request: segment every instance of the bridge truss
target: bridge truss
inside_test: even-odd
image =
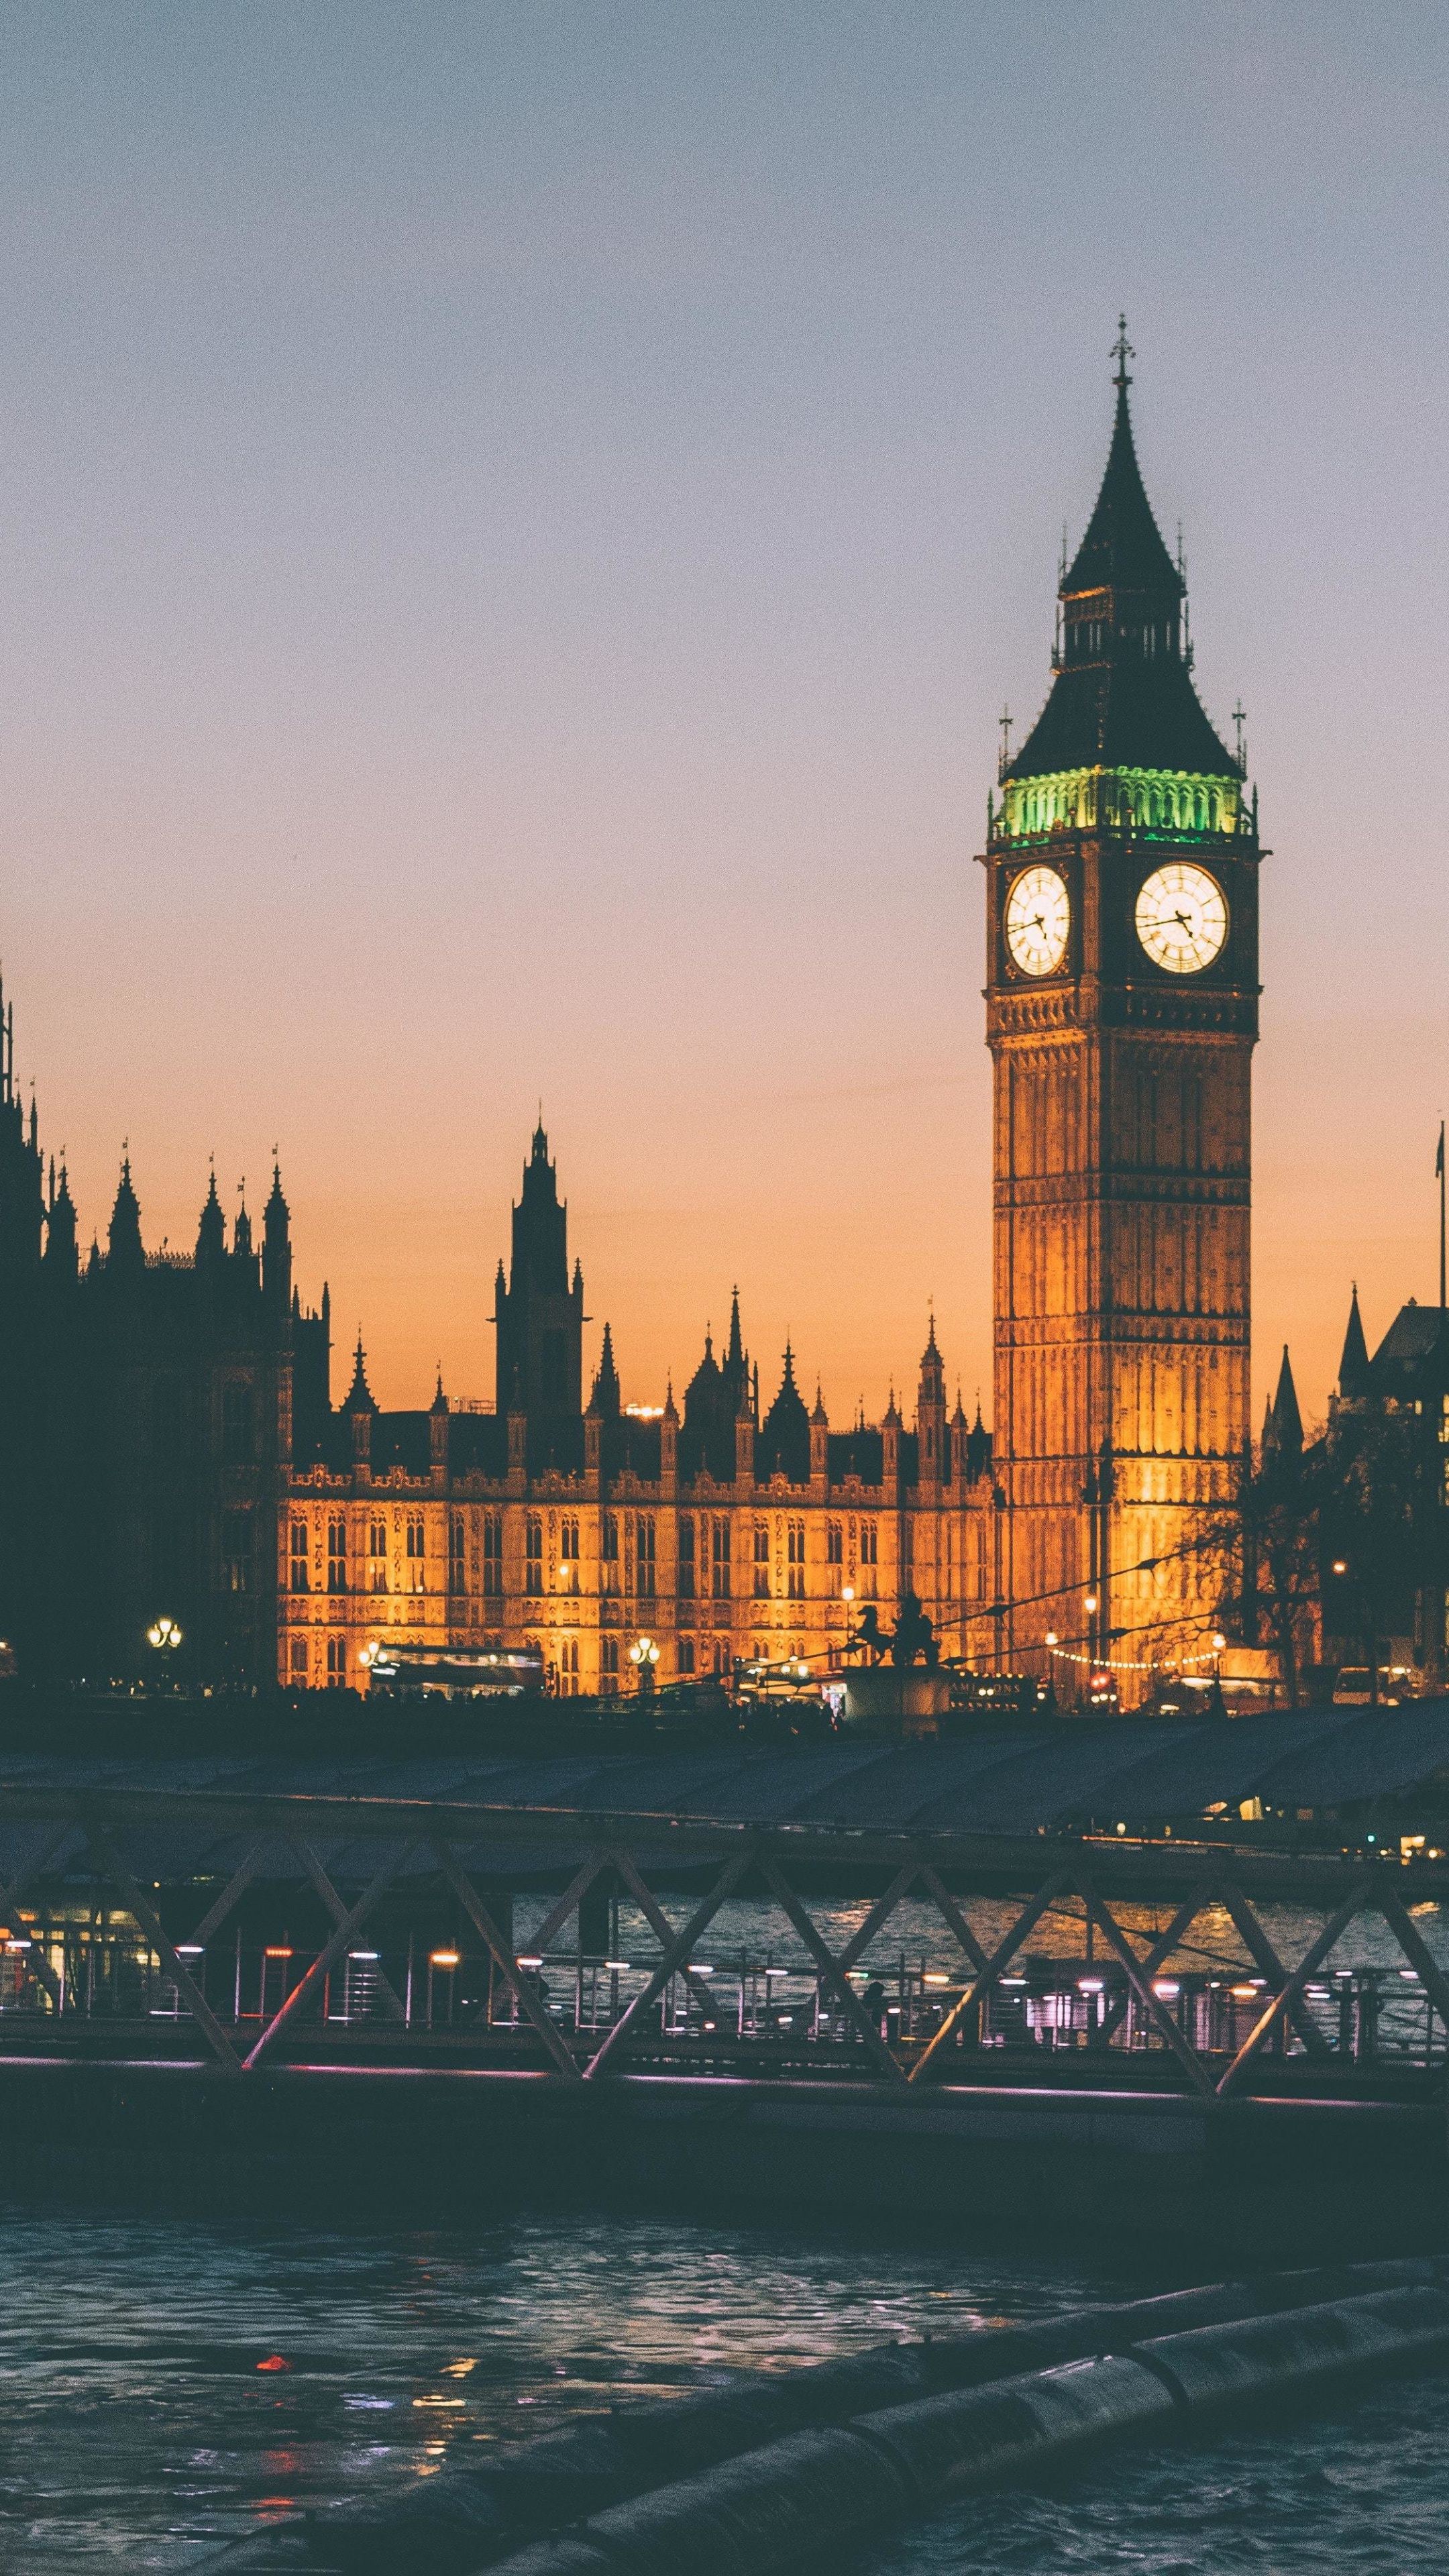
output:
[[[752,1895],[778,1905],[809,1961],[818,1997],[809,2032],[791,2036],[792,2073],[859,2074],[863,2061],[889,2092],[969,2080],[1014,2027],[1005,2005],[1034,1932],[1050,1911],[1074,1910],[1098,1972],[1066,1981],[1087,2002],[1071,2038],[1089,2051],[1147,2051],[1176,2088],[1209,2101],[1241,2091],[1266,2057],[1301,2059],[1326,2093],[1351,2094],[1364,2023],[1323,1980],[1344,1933],[1363,1915],[1377,1916],[1422,2007],[1422,2041],[1400,2059],[1419,2089],[1442,2084],[1449,2045],[1449,1983],[1406,1906],[1398,1854],[1370,1862],[1175,1838],[1148,1842],[1082,1835],[1009,1837],[853,1830],[366,1797],[42,1787],[7,1789],[0,1804],[9,1874],[0,1901],[9,1984],[0,1993],[0,2037],[43,2021],[59,2042],[89,2011],[37,1924],[83,1884],[121,1909],[217,2067],[239,2082],[294,2054],[380,1907],[448,1905],[490,1963],[488,2004],[474,2024],[480,2047],[500,2045],[492,1998],[506,1996],[510,2038],[566,2088],[590,2085],[644,2060],[715,2072],[729,2052],[711,1972],[698,1965],[704,1939],[731,1900]],[[645,1974],[603,2014],[559,2011],[536,1968],[601,1881],[628,1895],[659,1945]],[[303,1965],[279,1944],[276,1990],[244,2014],[239,1970],[229,1999],[208,1972],[223,1933],[279,1879],[310,1889],[331,1928]],[[907,1901],[932,1907],[960,1965],[893,2015],[862,1989],[863,1964]],[[1164,1972],[1202,1917],[1225,1912],[1255,1972],[1228,2009]],[[406,1996],[380,1952],[371,1986],[375,2021],[404,2058],[417,2040],[409,1941]],[[564,1882],[523,1958],[515,1950],[507,1888],[531,1882]],[[815,1890],[879,1889],[847,1940],[832,1943],[811,1910]],[[1288,1905],[1317,1924],[1297,1961],[1286,1960],[1263,1914]],[[1415,1862],[1413,1898],[1449,1901],[1449,1865]],[[991,1897],[996,1925],[985,1936],[970,1918],[974,1898]],[[686,1919],[671,1919],[660,1897],[686,1886]],[[181,1938],[177,1909],[195,1903],[195,1920]]]

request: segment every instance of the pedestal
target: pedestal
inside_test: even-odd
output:
[[[936,1669],[881,1666],[846,1670],[843,1727],[871,1734],[935,1735],[951,1701],[949,1676]]]

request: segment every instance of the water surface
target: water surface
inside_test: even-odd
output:
[[[187,2570],[214,2544],[292,2509],[414,2481],[494,2443],[606,2406],[616,2396],[662,2393],[913,2337],[1030,2318],[1079,2299],[1129,2296],[1182,2283],[1166,2268],[975,2250],[929,2240],[602,2216],[515,2214],[447,2231],[218,2223],[32,2206],[0,2208],[0,2566],[5,2570]],[[1050,2495],[1002,2494],[914,2527],[860,2558],[860,2575],[1076,2576],[1076,2571],[1314,2570],[1342,2562],[1370,2576],[1445,2566],[1449,2513],[1448,2382],[1433,2378],[1395,2388],[1295,2434],[1120,2456]]]

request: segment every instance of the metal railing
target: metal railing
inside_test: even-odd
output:
[[[440,1946],[413,1933],[376,1948],[351,1949],[324,1971],[294,2022],[298,2036],[389,2033],[484,2049],[531,2036],[520,1996],[527,1994],[568,2044],[598,2044],[653,1987],[634,2048],[694,2060],[746,2050],[824,2061],[866,2045],[853,2016],[808,1959],[738,1952],[658,1976],[662,1952],[619,1959],[567,1950],[523,1954],[512,1985],[483,1945]],[[1288,1981],[1199,1969],[1155,1977],[1149,2013],[1123,1970],[1086,1959],[1057,1959],[1002,1978],[946,2036],[956,2052],[1170,2054],[1161,2015],[1202,2061],[1232,2061]],[[0,2028],[176,2025],[195,2021],[194,1997],[135,1928],[42,1924],[0,1946]],[[1281,2014],[1271,2041],[1276,2058],[1332,2059],[1339,2068],[1427,2071],[1449,2058],[1449,2031],[1416,1969],[1361,1965],[1304,1983],[1301,2022]],[[240,2039],[266,2028],[321,1955],[320,1947],[242,1939],[177,1946],[193,1987],[220,2026]],[[937,2037],[970,1990],[970,1983],[905,1954],[846,1971],[860,2010],[899,2062],[907,2066]]]

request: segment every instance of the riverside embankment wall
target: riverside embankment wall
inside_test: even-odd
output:
[[[200,2066],[48,2061],[0,2056],[0,2119],[25,2150],[7,2172],[7,2189],[239,2211],[346,2201],[417,2214],[491,2206],[507,2198],[681,2208],[713,2214],[767,2211],[1044,2235],[1155,2238],[1205,2252],[1221,2246],[1235,2261],[1408,2253],[1449,2247],[1444,2106],[1112,2093],[1106,2089],[946,2087],[893,2092],[881,2085],[630,2076],[578,2087],[545,2075],[474,2071],[273,2068],[238,2078]]]

